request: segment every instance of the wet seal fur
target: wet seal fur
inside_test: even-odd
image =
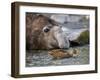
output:
[[[68,38],[66,38],[67,34],[66,36],[64,35],[62,30],[62,26],[61,26],[55,21],[51,19],[50,18],[43,15],[37,15],[28,13],[26,16],[26,48],[27,50],[42,49],[52,49],[65,48],[69,48],[70,46],[70,44]]]

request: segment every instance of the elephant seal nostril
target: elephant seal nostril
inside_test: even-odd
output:
[[[51,30],[47,28],[43,30],[45,31],[43,32],[47,32]]]

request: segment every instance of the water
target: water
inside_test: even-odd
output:
[[[82,29],[87,28],[88,30],[89,26],[89,23],[83,22],[68,22],[64,24],[60,24],[63,26],[70,29]]]
[[[75,48],[80,50],[80,54],[76,57],[67,58],[59,59],[52,59],[54,58],[50,55],[49,55],[47,50],[41,50],[35,51],[37,50],[26,51],[26,67],[33,67],[48,66],[57,66],[61,65],[59,66],[64,65],[82,65],[89,64],[89,45],[85,45],[83,46],[79,46],[71,48],[73,49]],[[82,18],[83,18],[82,20],[84,21],[76,21],[74,20],[78,20],[75,18],[80,18],[80,16],[74,17],[73,18],[70,16],[75,16],[73,15],[63,15],[59,17],[59,15],[57,16],[58,15],[54,15],[57,17],[53,20],[61,20],[59,21],[63,23],[61,24],[62,23],[58,23],[64,27],[62,28],[64,32],[70,40],[75,40],[76,37],[83,31],[88,29],[89,31],[89,20],[87,19],[84,20],[83,16]],[[67,16],[67,18],[71,19],[75,19],[73,20],[76,22],[70,22],[66,21],[66,23],[64,19],[65,17]],[[50,17],[55,14],[44,14],[43,12],[43,15]],[[35,13],[34,15],[36,15]]]
[[[89,45],[83,45],[85,46],[74,47],[71,49],[75,48],[80,50],[80,54],[76,57],[65,58],[61,59],[52,59],[54,58],[50,55],[49,55],[47,50],[41,50],[35,51],[37,50],[27,51],[26,54],[26,67],[33,67],[48,66],[54,66],[69,65],[80,65],[89,64]]]
[[[89,64],[89,45],[86,45],[82,46],[74,47],[72,48],[76,48],[80,50],[80,54],[76,57],[67,58],[59,59],[52,59],[54,58],[50,55],[49,55],[47,50],[41,50],[35,51],[37,50],[26,51],[26,67],[33,67],[48,66],[57,66],[61,65],[59,66],[64,65],[80,65]],[[89,29],[88,25],[89,26],[87,23],[80,23],[82,22],[78,23],[70,22],[68,23],[62,24],[63,28],[63,30],[69,38],[70,39],[72,40],[79,34],[83,31]]]

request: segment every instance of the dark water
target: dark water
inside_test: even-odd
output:
[[[26,67],[34,67],[47,66],[51,66],[66,65],[80,65],[89,64],[89,45],[86,45],[78,47],[73,47],[79,49],[80,50],[80,54],[78,56],[74,57],[59,59],[53,59],[53,57],[52,56],[48,54],[48,51],[42,50],[34,51],[36,50],[28,51],[26,53]],[[74,48],[69,48],[72,49]]]

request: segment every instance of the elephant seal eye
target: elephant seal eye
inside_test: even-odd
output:
[[[45,32],[49,32],[51,30],[49,28],[45,28],[44,31]]]

